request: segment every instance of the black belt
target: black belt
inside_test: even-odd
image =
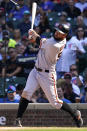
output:
[[[44,70],[40,68],[37,68],[35,65],[36,70],[40,72],[45,72],[49,73],[49,70]]]

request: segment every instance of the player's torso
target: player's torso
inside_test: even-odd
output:
[[[59,54],[60,56],[61,49],[60,51],[61,47],[63,47],[65,45],[66,41],[65,40],[61,42],[57,43],[53,38],[52,36],[52,38],[42,41],[42,44],[40,49],[38,55],[36,63],[36,66],[40,68],[45,69],[55,70],[56,60],[57,62],[58,56]]]

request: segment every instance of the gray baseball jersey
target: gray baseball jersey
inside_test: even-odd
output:
[[[38,54],[37,60],[35,65],[40,68],[44,69],[48,69],[50,71],[55,71],[55,68],[56,62],[59,58],[59,56],[58,56],[61,52],[65,45],[66,41],[66,39],[65,39],[62,41],[58,43],[57,44],[53,37],[52,38],[45,40],[47,39],[43,39],[42,42],[41,48]]]
[[[36,67],[41,69],[41,71],[39,71],[35,68],[31,71],[27,80],[27,82],[24,90],[22,94],[22,96],[26,96],[26,99],[30,100],[34,92],[40,87],[41,87],[49,101],[52,105],[53,106],[57,108],[57,109],[61,108],[63,101],[58,98],[58,96],[56,88],[56,72],[55,70],[56,62],[59,58],[61,54],[66,43],[66,39],[63,40],[58,42],[52,37],[49,39],[42,39],[41,41],[40,50],[39,50],[35,66],[36,66]],[[48,72],[45,71],[47,70]]]

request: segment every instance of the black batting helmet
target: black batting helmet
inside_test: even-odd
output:
[[[56,30],[59,32],[63,34],[68,34],[70,29],[70,26],[66,24],[59,24],[58,27],[55,27],[55,31]]]

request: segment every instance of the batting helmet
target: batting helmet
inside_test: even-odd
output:
[[[61,33],[64,34],[68,34],[69,32],[70,26],[66,24],[59,24],[58,27],[55,27],[55,31],[56,30]]]

